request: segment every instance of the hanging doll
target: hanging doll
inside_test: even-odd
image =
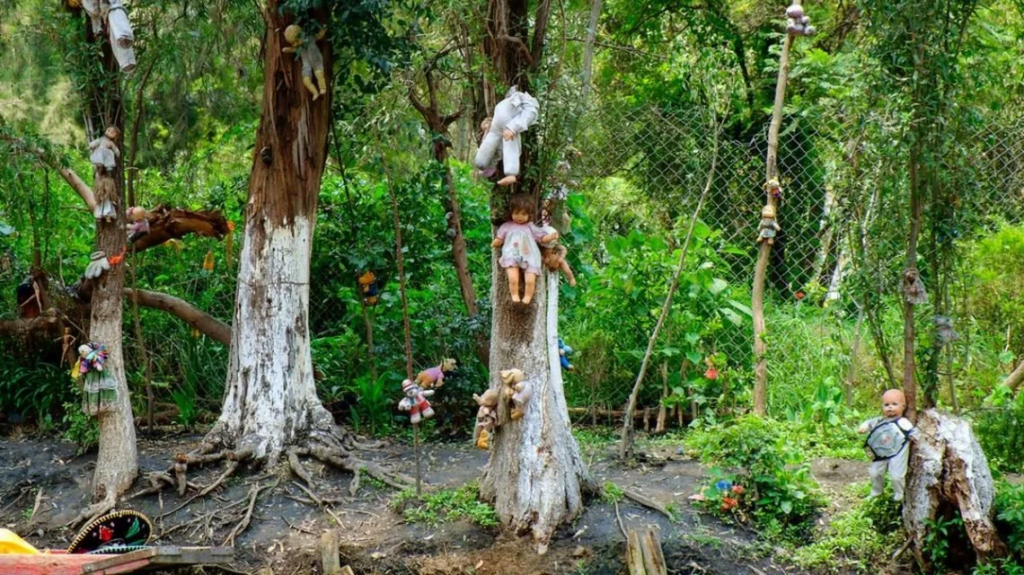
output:
[[[120,131],[115,127],[111,126],[106,129],[103,135],[89,143],[90,155],[90,162],[94,165],[97,176],[100,174],[110,173],[116,168],[117,160],[121,155],[116,143],[120,137]]]
[[[473,394],[473,398],[479,406],[476,419],[476,423],[474,431],[474,440],[476,447],[485,450],[489,448],[489,441],[497,421],[497,407],[499,399],[499,392],[495,389],[489,389],[482,395]]]
[[[777,200],[781,199],[782,195],[782,190],[780,182],[777,178],[772,178],[764,185],[771,197]]]
[[[909,455],[908,444],[911,438],[916,436],[916,429],[912,423],[904,417],[905,401],[903,392],[897,389],[891,389],[884,392],[882,399],[882,408],[883,416],[870,419],[861,424],[857,431],[868,434],[864,446],[869,450],[873,460],[869,468],[872,487],[870,498],[881,495],[884,487],[886,470],[889,474],[893,485],[894,500],[899,501],[903,499]]]
[[[82,376],[84,383],[83,411],[88,415],[92,415],[113,410],[116,397],[116,381],[105,369],[105,363],[108,358],[108,352],[105,345],[91,342],[78,347],[79,359],[72,370],[72,376],[75,380]]]
[[[573,349],[564,343],[563,339],[559,336],[557,340],[560,359],[561,369],[568,371],[574,371],[575,367],[569,362],[568,356],[573,355]]]
[[[299,53],[302,63],[302,71],[303,83],[307,89],[313,96],[314,102],[322,95],[327,95],[327,85],[325,77],[323,55],[314,41],[323,39],[326,30],[321,30],[317,35],[315,40],[308,39],[300,26],[293,24],[287,27],[284,32],[285,40],[291,45],[282,49],[284,53]],[[314,74],[320,89],[312,81]]]
[[[126,226],[128,231],[128,239],[129,243],[133,243],[150,232],[150,225],[147,216],[147,212],[144,207],[136,206],[128,209],[128,216],[131,222]]]
[[[904,296],[906,302],[915,305],[927,303],[928,297],[925,287],[916,268],[909,268],[904,271],[902,288]]]
[[[498,181],[498,185],[511,185],[515,183],[519,174],[521,146],[519,134],[527,130],[536,120],[538,113],[538,101],[526,92],[519,92],[517,86],[511,86],[504,99],[496,105],[492,117],[480,124],[484,134],[475,158],[475,166],[482,171],[487,170],[501,143],[503,168],[505,176]]]
[[[492,248],[502,248],[499,264],[506,269],[512,302],[529,304],[534,296],[536,277],[540,273],[541,257],[537,242],[545,243],[554,241],[558,236],[557,232],[546,234],[537,226],[529,221],[533,218],[533,207],[530,198],[525,195],[518,195],[512,198],[511,210],[512,220],[501,225],[492,244]],[[520,269],[525,273],[525,288],[522,300],[519,295]]]
[[[122,0],[100,0],[102,5],[106,5],[106,16],[109,40],[113,55],[124,73],[131,73],[136,68],[136,60],[133,48],[134,36]]]
[[[517,420],[523,417],[526,405],[532,396],[532,384],[527,380],[525,380],[525,375],[521,370],[513,368],[508,370],[501,370],[500,375],[504,385],[503,392],[504,399],[513,401],[513,408],[510,416],[512,420]]]
[[[95,279],[100,277],[105,272],[112,268],[111,267],[119,264],[123,259],[126,252],[124,249],[121,254],[115,256],[107,257],[104,251],[96,251],[91,254],[90,258],[90,262],[87,266],[83,275],[86,279]]]
[[[371,271],[367,271],[358,277],[358,281],[362,294],[364,304],[368,306],[375,306],[379,300],[379,292],[375,274]]]
[[[415,425],[419,423],[422,419],[428,419],[434,416],[434,411],[426,398],[434,394],[434,390],[423,390],[411,380],[407,379],[402,382],[402,389],[406,396],[399,402],[398,409],[401,411],[406,411],[410,412],[410,422]]]
[[[816,29],[810,25],[810,20],[808,16],[804,14],[803,8],[797,4],[793,4],[788,7],[786,11],[787,19],[787,33],[794,36],[814,36],[816,33]]]
[[[757,243],[761,243],[767,241],[767,245],[773,245],[776,234],[781,229],[775,219],[776,214],[774,205],[769,204],[764,206],[761,213],[762,217],[759,224],[759,233]]]
[[[566,277],[570,285],[575,287],[577,283],[572,270],[565,258],[567,252],[566,248],[557,242],[557,231],[550,224],[550,217],[546,210],[542,210],[542,224],[540,228],[544,233],[546,238],[555,235],[555,239],[549,242],[544,242],[540,243],[542,261],[547,269],[554,272],[561,271]]]
[[[443,385],[446,372],[455,371],[457,363],[455,359],[448,358],[443,360],[439,366],[432,367],[420,372],[417,376],[415,381],[417,385],[424,389],[439,388]]]

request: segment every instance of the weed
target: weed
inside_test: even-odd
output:
[[[99,438],[99,427],[97,419],[89,416],[82,411],[80,404],[74,403],[63,403],[65,412],[63,420],[65,428],[63,435],[64,439],[77,443],[77,454],[82,454],[97,446]]]
[[[401,511],[407,522],[424,523],[432,527],[442,523],[466,519],[483,527],[498,527],[498,518],[492,506],[479,500],[479,486],[474,481],[457,489],[442,490],[424,494],[418,497],[409,489],[400,492],[393,500],[391,504],[394,509]]]
[[[605,503],[612,504],[619,502],[624,498],[624,490],[611,481],[606,481],[603,487],[601,498]]]

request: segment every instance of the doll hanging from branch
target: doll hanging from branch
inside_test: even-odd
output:
[[[561,271],[566,277],[570,286],[575,287],[577,282],[571,268],[565,258],[567,251],[565,247],[557,242],[557,232],[550,224],[550,216],[547,210],[542,209],[541,230],[545,233],[545,237],[555,234],[556,238],[549,242],[543,242],[540,244],[542,260],[546,268],[551,271],[556,272]]]
[[[500,226],[491,247],[501,249],[500,266],[506,269],[512,302],[528,304],[532,301],[535,289],[536,277],[540,273],[541,257],[538,242],[545,243],[553,242],[558,236],[557,232],[547,233],[531,221],[534,215],[534,207],[532,199],[528,195],[521,194],[513,197],[511,203],[511,221],[506,222]],[[519,294],[520,275],[525,275],[525,287],[522,299]]]
[[[327,84],[325,76],[323,55],[317,46],[315,41],[323,39],[326,30],[321,29],[314,39],[308,38],[300,26],[293,24],[286,28],[284,33],[285,39],[290,45],[281,50],[286,53],[298,53],[301,59],[303,84],[312,95],[314,101],[323,95],[327,95]],[[312,79],[315,74],[319,90]]]
[[[521,141],[519,134],[526,131],[537,119],[538,111],[538,101],[527,92],[519,92],[517,86],[512,86],[504,99],[496,105],[492,117],[486,119],[480,124],[483,135],[474,163],[482,171],[487,170],[501,144],[502,150],[502,157],[504,177],[498,181],[498,185],[511,185],[517,182],[520,168]]]
[[[73,380],[81,377],[84,381],[83,411],[90,416],[113,410],[117,391],[116,381],[105,369],[109,353],[103,344],[91,342],[78,347],[79,359],[72,370]]]

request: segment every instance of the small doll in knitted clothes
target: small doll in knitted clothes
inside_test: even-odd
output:
[[[550,243],[558,238],[557,232],[546,233],[539,227],[531,222],[534,212],[534,205],[528,195],[518,195],[513,197],[511,204],[512,221],[506,222],[500,226],[491,247],[501,249],[500,266],[506,269],[512,302],[528,304],[532,301],[535,289],[536,276],[540,273],[541,259],[540,249],[538,243]],[[525,278],[525,285],[523,297],[519,295],[521,269]]]
[[[872,487],[870,497],[876,497],[882,494],[887,470],[892,481],[894,500],[899,501],[903,500],[905,480],[908,464],[910,439],[916,436],[917,431],[912,422],[903,416],[906,404],[903,392],[897,389],[891,389],[884,392],[882,399],[882,408],[883,416],[870,419],[861,424],[857,431],[868,434],[864,446],[869,449],[873,458],[869,471]]]
[[[410,412],[410,423],[417,424],[423,419],[428,419],[434,416],[434,411],[426,398],[436,393],[432,390],[423,390],[411,380],[407,379],[402,382],[402,389],[406,397],[401,400],[398,406],[400,411],[406,411]]]
[[[555,234],[556,239],[549,242],[542,242],[540,245],[543,263],[548,270],[556,272],[561,271],[566,277],[570,286],[575,287],[577,283],[572,270],[565,258],[567,252],[566,248],[557,242],[557,232],[550,224],[550,217],[546,210],[542,210],[541,229],[547,237],[551,234]]]

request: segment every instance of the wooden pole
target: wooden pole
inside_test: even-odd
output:
[[[755,369],[754,402],[754,414],[764,417],[767,413],[767,348],[763,336],[766,330],[764,314],[764,287],[771,248],[769,242],[765,241],[760,244],[759,256],[756,264],[752,294],[752,309],[753,313]],[[773,113],[768,136],[768,148],[766,162],[766,182],[777,177],[777,160],[778,138],[781,125],[783,108],[789,68],[789,55],[795,36],[787,32],[780,58]],[[776,198],[772,197],[770,191],[766,191],[768,205],[778,208]],[[800,5],[801,0],[794,0],[794,4]]]

